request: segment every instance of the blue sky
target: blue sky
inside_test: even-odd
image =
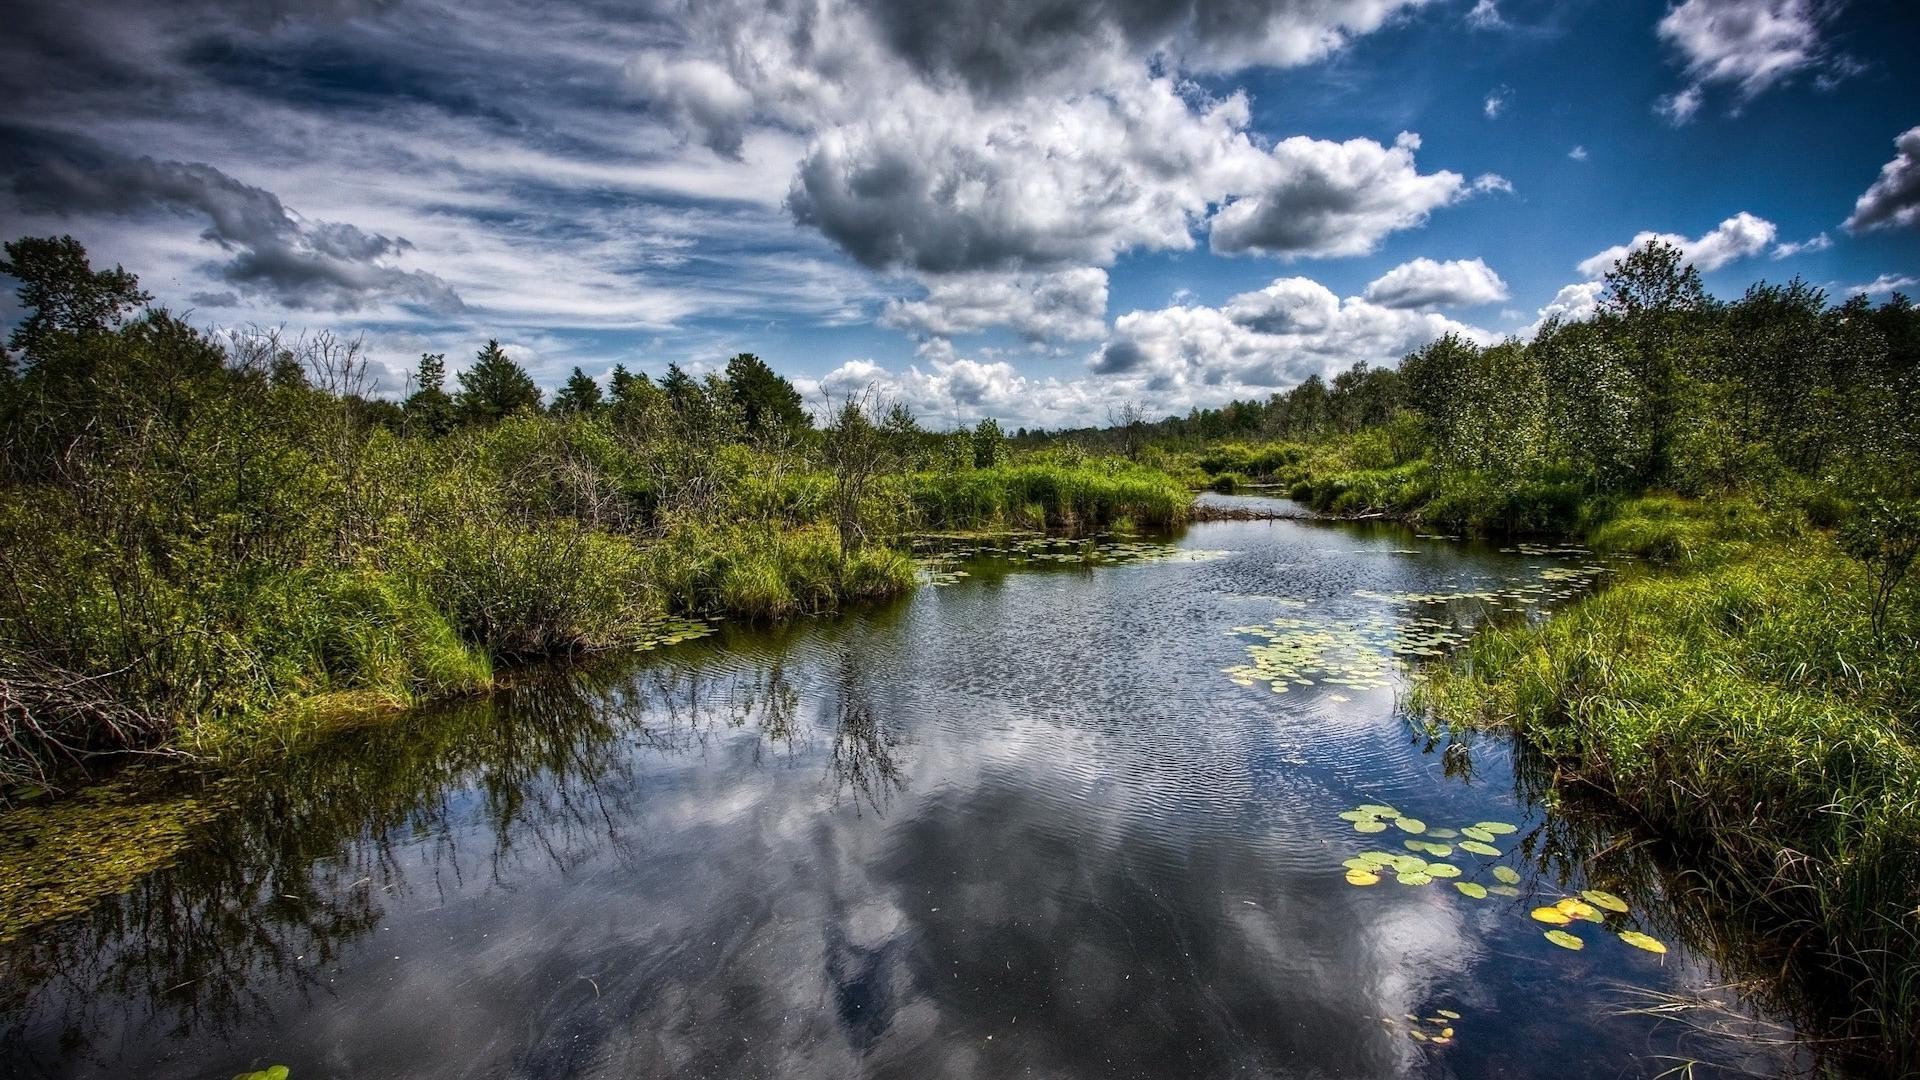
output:
[[[124,262],[167,304],[210,326],[261,324],[363,336],[389,393],[422,351],[445,352],[456,369],[493,336],[552,388],[572,369],[715,367],[734,351],[756,351],[816,400],[871,385],[939,425],[994,415],[1011,426],[1095,423],[1126,400],[1160,414],[1273,392],[1360,361],[1388,363],[1440,333],[1525,337],[1546,313],[1583,318],[1611,252],[1647,232],[1678,238],[1722,297],[1757,279],[1807,278],[1835,294],[1920,290],[1920,13],[1897,0],[1685,0],[1681,4],[1471,0],[979,0],[935,6],[876,0],[270,2],[70,5],[11,0],[0,58],[0,234],[74,233],[101,262]]]

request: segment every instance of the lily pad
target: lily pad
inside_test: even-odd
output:
[[[1402,816],[1395,820],[1395,824],[1402,830],[1411,834],[1419,834],[1424,832],[1426,828],[1425,823],[1419,819]]]
[[[1360,812],[1383,818],[1399,817],[1399,812],[1392,807],[1379,804],[1364,804],[1356,808]]]
[[[1341,865],[1350,870],[1371,872],[1377,864],[1371,862],[1363,858],[1356,857],[1345,860]]]
[[[1455,878],[1461,875],[1459,868],[1447,863],[1429,863],[1424,871],[1431,877],[1438,878]]]
[[[1580,899],[1564,898],[1556,903],[1555,907],[1573,919],[1579,919],[1597,923],[1603,921],[1598,909]]]
[[[1467,827],[1461,831],[1469,839],[1485,843],[1492,842],[1494,834],[1477,827]]]
[[[1556,945],[1569,950],[1578,951],[1584,948],[1584,943],[1582,939],[1570,933],[1560,930],[1545,932],[1546,939]]]
[[[1429,828],[1426,835],[1436,839],[1453,839],[1459,836],[1460,832],[1450,828]]]
[[[1386,823],[1376,820],[1369,819],[1355,822],[1353,826],[1356,832],[1367,834],[1383,832],[1387,827]]]
[[[1458,846],[1462,850],[1489,857],[1498,857],[1501,853],[1498,849],[1488,844],[1472,840],[1465,840],[1460,842]]]
[[[1411,873],[1402,873],[1397,875],[1398,882],[1403,885],[1414,886],[1430,884],[1433,879],[1429,874],[1423,871],[1418,871]]]
[[[1517,826],[1505,822],[1489,821],[1483,821],[1475,824],[1474,828],[1497,835],[1511,834],[1517,831]]]
[[[1640,931],[1623,931],[1618,936],[1626,943],[1637,948],[1657,954],[1664,954],[1668,951],[1666,946],[1658,940]]]
[[[1521,879],[1521,875],[1514,869],[1504,866],[1493,867],[1492,873],[1495,878],[1503,884],[1512,885],[1517,885]]]
[[[1355,858],[1361,862],[1373,867],[1383,866],[1391,864],[1396,857],[1394,854],[1382,851],[1369,851],[1361,854]]]
[[[1380,879],[1379,874],[1370,871],[1358,869],[1353,869],[1346,872],[1345,879],[1349,884],[1357,886],[1371,886],[1379,883]]]
[[[1372,820],[1376,816],[1359,810],[1349,810],[1343,812],[1338,815],[1341,819],[1353,822]]]
[[[1452,1020],[1457,1020],[1461,1019],[1461,1014],[1457,1012],[1445,1009],[1439,1009],[1435,1011],[1442,1017]]]
[[[1488,888],[1490,894],[1511,898],[1520,896],[1520,891],[1512,885],[1497,885]]]
[[[1534,909],[1530,912],[1530,916],[1537,921],[1554,925],[1566,925],[1572,922],[1572,917],[1554,906],[1542,906]]]
[[[1454,882],[1454,887],[1463,894],[1474,899],[1484,899],[1489,895],[1486,887],[1478,883],[1465,881]]]
[[[1581,896],[1587,901],[1597,907],[1618,913],[1625,913],[1630,909],[1626,901],[1614,894],[1603,890],[1590,889],[1582,891]]]

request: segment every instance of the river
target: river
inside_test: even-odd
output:
[[[0,948],[5,1075],[212,1078],[283,1063],[294,1080],[328,1077],[1653,1077],[1690,1058],[1766,1073],[1800,1063],[1766,1003],[1726,996],[1712,1026],[1647,1012],[1733,980],[1666,868],[1612,824],[1557,807],[1557,790],[1506,736],[1431,732],[1401,708],[1413,672],[1487,618],[1533,618],[1608,572],[1586,552],[1419,537],[1401,528],[1283,520],[1200,523],[1164,540],[960,546],[933,586],[889,607],[767,630],[728,626],[710,638],[535,679],[503,693],[348,731],[217,788],[223,810],[166,866],[81,915]],[[1563,922],[1532,917],[1562,901]]]

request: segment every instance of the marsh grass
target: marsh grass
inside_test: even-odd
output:
[[[1594,544],[1671,560],[1670,568],[1646,567],[1540,623],[1490,627],[1417,689],[1415,705],[1453,723],[1509,726],[1551,759],[1563,778],[1604,793],[1683,851],[1723,896],[1748,909],[1789,943],[1793,961],[1852,997],[1838,1012],[1844,1028],[1879,1039],[1893,1070],[1920,1070],[1920,739],[1910,705],[1920,690],[1920,613],[1909,594],[1890,614],[1883,634],[1873,629],[1861,567],[1839,554],[1828,535],[1762,514],[1748,503],[1706,509],[1668,499],[1628,505],[1594,533]]]

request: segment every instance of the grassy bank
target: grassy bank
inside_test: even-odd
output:
[[[1867,571],[1837,548],[1831,535],[1791,512],[1766,513],[1738,499],[1723,507],[1662,498],[1630,501],[1589,532],[1596,547],[1639,552],[1659,559],[1541,623],[1485,629],[1454,662],[1432,671],[1415,703],[1454,724],[1508,726],[1550,757],[1564,778],[1606,794],[1684,852],[1705,888],[1780,932],[1804,974],[1857,1012],[1839,1009],[1842,1031],[1886,1048],[1886,1065],[1902,1075],[1920,1069],[1920,738],[1912,706],[1920,697],[1920,607],[1904,596],[1875,628]]]
[[[502,666],[551,655],[646,646],[678,637],[684,618],[780,619],[884,599],[911,589],[917,575],[902,538],[920,529],[1015,525],[1077,529],[1178,521],[1188,500],[1177,482],[1138,464],[1055,450],[1013,461],[996,424],[958,432],[928,432],[904,409],[860,395],[834,403],[824,425],[804,408],[795,387],[749,353],[700,380],[671,364],[659,383],[617,365],[602,385],[578,370],[551,402],[496,341],[480,349],[449,390],[444,356],[423,355],[400,402],[376,396],[368,359],[355,342],[254,331],[203,331],[147,303],[131,273],[93,270],[79,244],[64,238],[10,242],[0,269],[18,278],[23,319],[0,354],[0,794],[65,781],[97,756],[152,749],[235,755],[352,714],[488,689]]]

